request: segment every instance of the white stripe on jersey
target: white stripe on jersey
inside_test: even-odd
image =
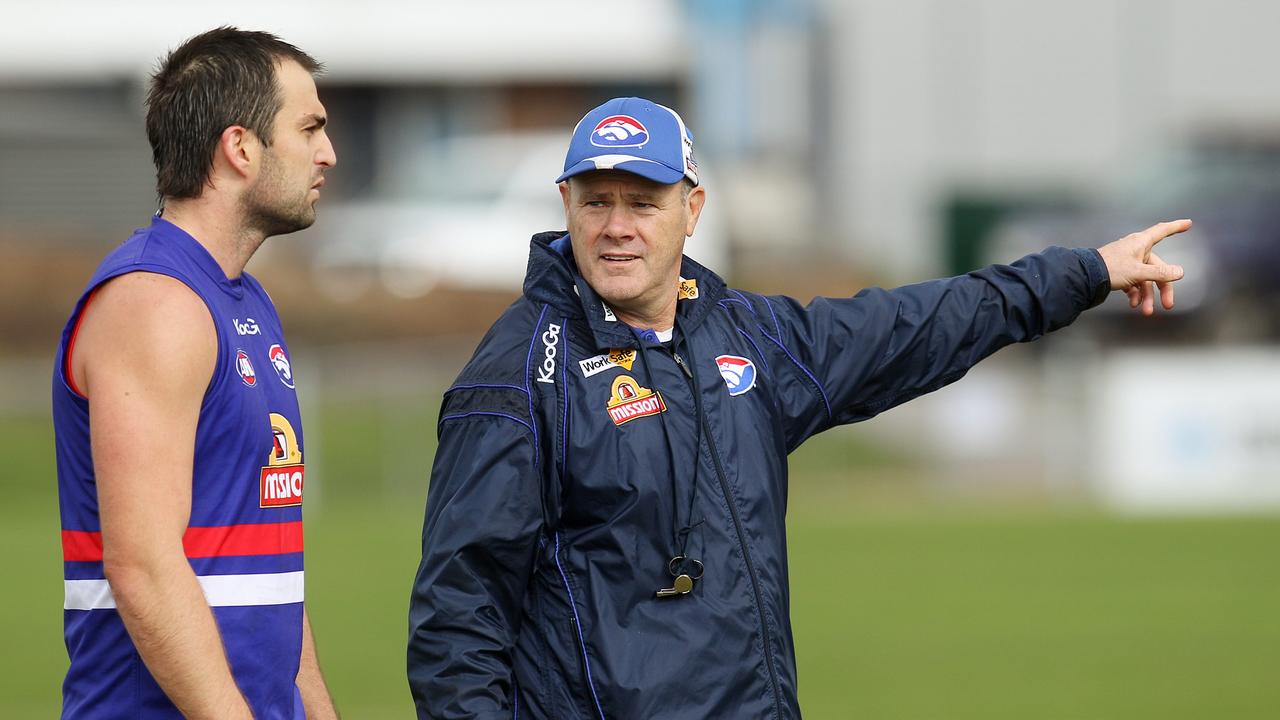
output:
[[[304,598],[304,571],[281,573],[196,576],[211,607],[276,605],[302,602]],[[64,610],[74,610],[115,609],[116,603],[107,580],[103,579],[65,580]]]

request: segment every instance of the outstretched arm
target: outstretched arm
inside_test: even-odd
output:
[[[1173,306],[1172,282],[1183,276],[1181,268],[1163,263],[1150,250],[1159,240],[1190,227],[1190,220],[1159,224],[1092,251],[1052,248],[1006,265],[994,265],[960,276],[890,289],[869,288],[850,298],[816,298],[807,308],[787,297],[755,298],[751,304],[761,347],[772,350],[770,362],[786,422],[788,448],[793,448],[809,436],[830,426],[865,419],[959,379],[976,363],[1007,344],[1032,340],[1073,322],[1081,312],[1102,302],[1110,290],[1126,290],[1133,305],[1148,314],[1154,309],[1155,282],[1166,308]]]

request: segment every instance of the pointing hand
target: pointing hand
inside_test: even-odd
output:
[[[1174,291],[1172,283],[1182,278],[1184,274],[1183,267],[1164,263],[1152,250],[1154,245],[1168,236],[1186,231],[1192,226],[1192,220],[1185,219],[1159,223],[1139,232],[1133,233],[1098,249],[1108,269],[1112,290],[1123,290],[1128,296],[1131,308],[1141,307],[1142,314],[1149,316],[1155,312],[1155,296],[1158,289],[1162,307],[1167,310],[1174,308]]]

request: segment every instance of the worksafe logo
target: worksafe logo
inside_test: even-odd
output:
[[[615,367],[621,367],[629,371],[631,370],[636,356],[634,349],[611,349],[609,353],[599,355],[579,361],[580,369],[585,377],[590,377]]]
[[[287,418],[278,413],[270,413],[270,422],[273,439],[273,445],[268,457],[268,465],[261,468],[260,481],[260,508],[296,506],[302,504],[305,467],[296,432]]]
[[[619,426],[637,418],[661,413],[667,410],[659,393],[639,385],[635,379],[626,375],[621,375],[614,379],[611,390],[612,396],[608,402],[608,412],[615,425]]]
[[[691,279],[679,278],[678,296],[678,300],[695,299],[699,298],[699,293],[696,280]]]
[[[281,381],[285,386],[292,389],[295,387],[290,362],[286,354],[281,345],[277,344],[273,344],[269,349],[268,353],[270,361]]]
[[[645,126],[635,118],[627,115],[614,115],[601,120],[596,126],[590,136],[591,145],[607,148],[628,147],[641,147],[649,141],[649,135]]]
[[[736,396],[744,394],[753,388],[755,383],[757,374],[756,369],[752,361],[746,358],[730,355],[722,355],[715,358],[720,373],[728,388],[731,396]]]

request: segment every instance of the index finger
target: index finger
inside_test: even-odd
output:
[[[1181,233],[1191,228],[1193,223],[1189,218],[1158,223],[1139,233],[1148,251],[1157,243],[1171,235]]]

